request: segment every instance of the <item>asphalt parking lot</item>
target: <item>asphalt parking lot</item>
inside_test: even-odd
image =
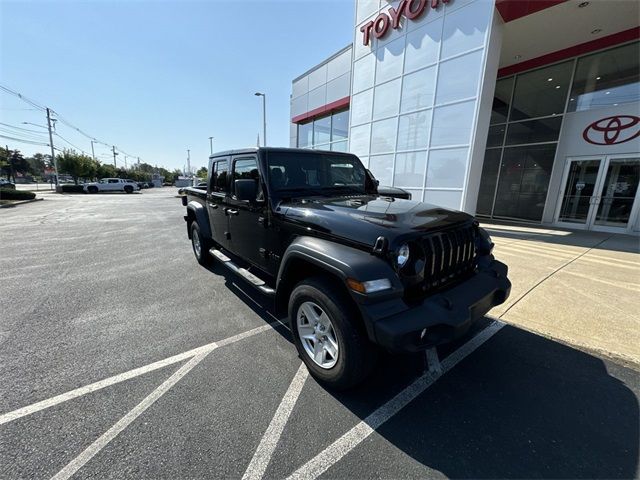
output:
[[[46,200],[0,211],[0,311],[0,477],[5,478],[289,478],[472,478],[637,478],[640,425],[639,407],[640,381],[636,370],[489,318],[453,346],[439,350],[440,369],[425,370],[424,357],[382,357],[373,379],[356,390],[338,394],[327,391],[305,374],[286,330],[271,313],[268,302],[222,268],[203,269],[194,260],[175,189],[164,188],[131,195],[47,195]]]

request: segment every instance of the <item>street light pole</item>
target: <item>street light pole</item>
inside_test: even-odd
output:
[[[56,159],[54,148],[52,133],[51,120],[50,109],[46,107],[47,121],[47,125],[50,143],[51,152],[52,160],[54,165],[55,173],[55,177],[56,191],[60,190],[59,189],[59,179],[57,157]]]
[[[260,96],[262,97],[263,105],[263,146],[267,146],[266,128],[267,130],[266,111],[266,94],[264,93],[257,92],[256,91],[255,96]]]
[[[210,153],[212,156],[213,152],[213,138],[215,138],[211,136],[210,138],[209,136],[210,144]]]

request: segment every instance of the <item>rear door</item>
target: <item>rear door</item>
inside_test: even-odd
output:
[[[262,188],[257,158],[255,154],[233,156],[232,160],[232,179],[226,210],[229,221],[229,227],[231,235],[229,248],[234,254],[268,272],[268,253],[267,248],[271,232],[267,224],[267,204]],[[255,180],[256,184],[257,197],[255,202],[239,201],[235,194],[235,180],[248,179]]]
[[[211,171],[209,188],[207,196],[207,209],[212,230],[213,240],[224,248],[228,248],[230,238],[228,217],[225,212],[227,205],[229,190],[229,157],[221,157],[213,160],[211,167]]]

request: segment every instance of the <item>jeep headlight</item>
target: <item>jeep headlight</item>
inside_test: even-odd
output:
[[[408,244],[404,242],[400,247],[397,252],[397,256],[396,259],[397,265],[401,268],[408,262],[410,254],[410,249]]]

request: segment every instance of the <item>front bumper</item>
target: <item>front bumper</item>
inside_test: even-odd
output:
[[[373,339],[376,343],[393,352],[414,352],[454,340],[465,333],[477,319],[481,318],[492,308],[505,302],[510,293],[511,284],[507,277],[508,267],[503,263],[493,260],[481,270],[464,282],[448,290],[436,294],[426,299],[419,305],[372,321]]]

